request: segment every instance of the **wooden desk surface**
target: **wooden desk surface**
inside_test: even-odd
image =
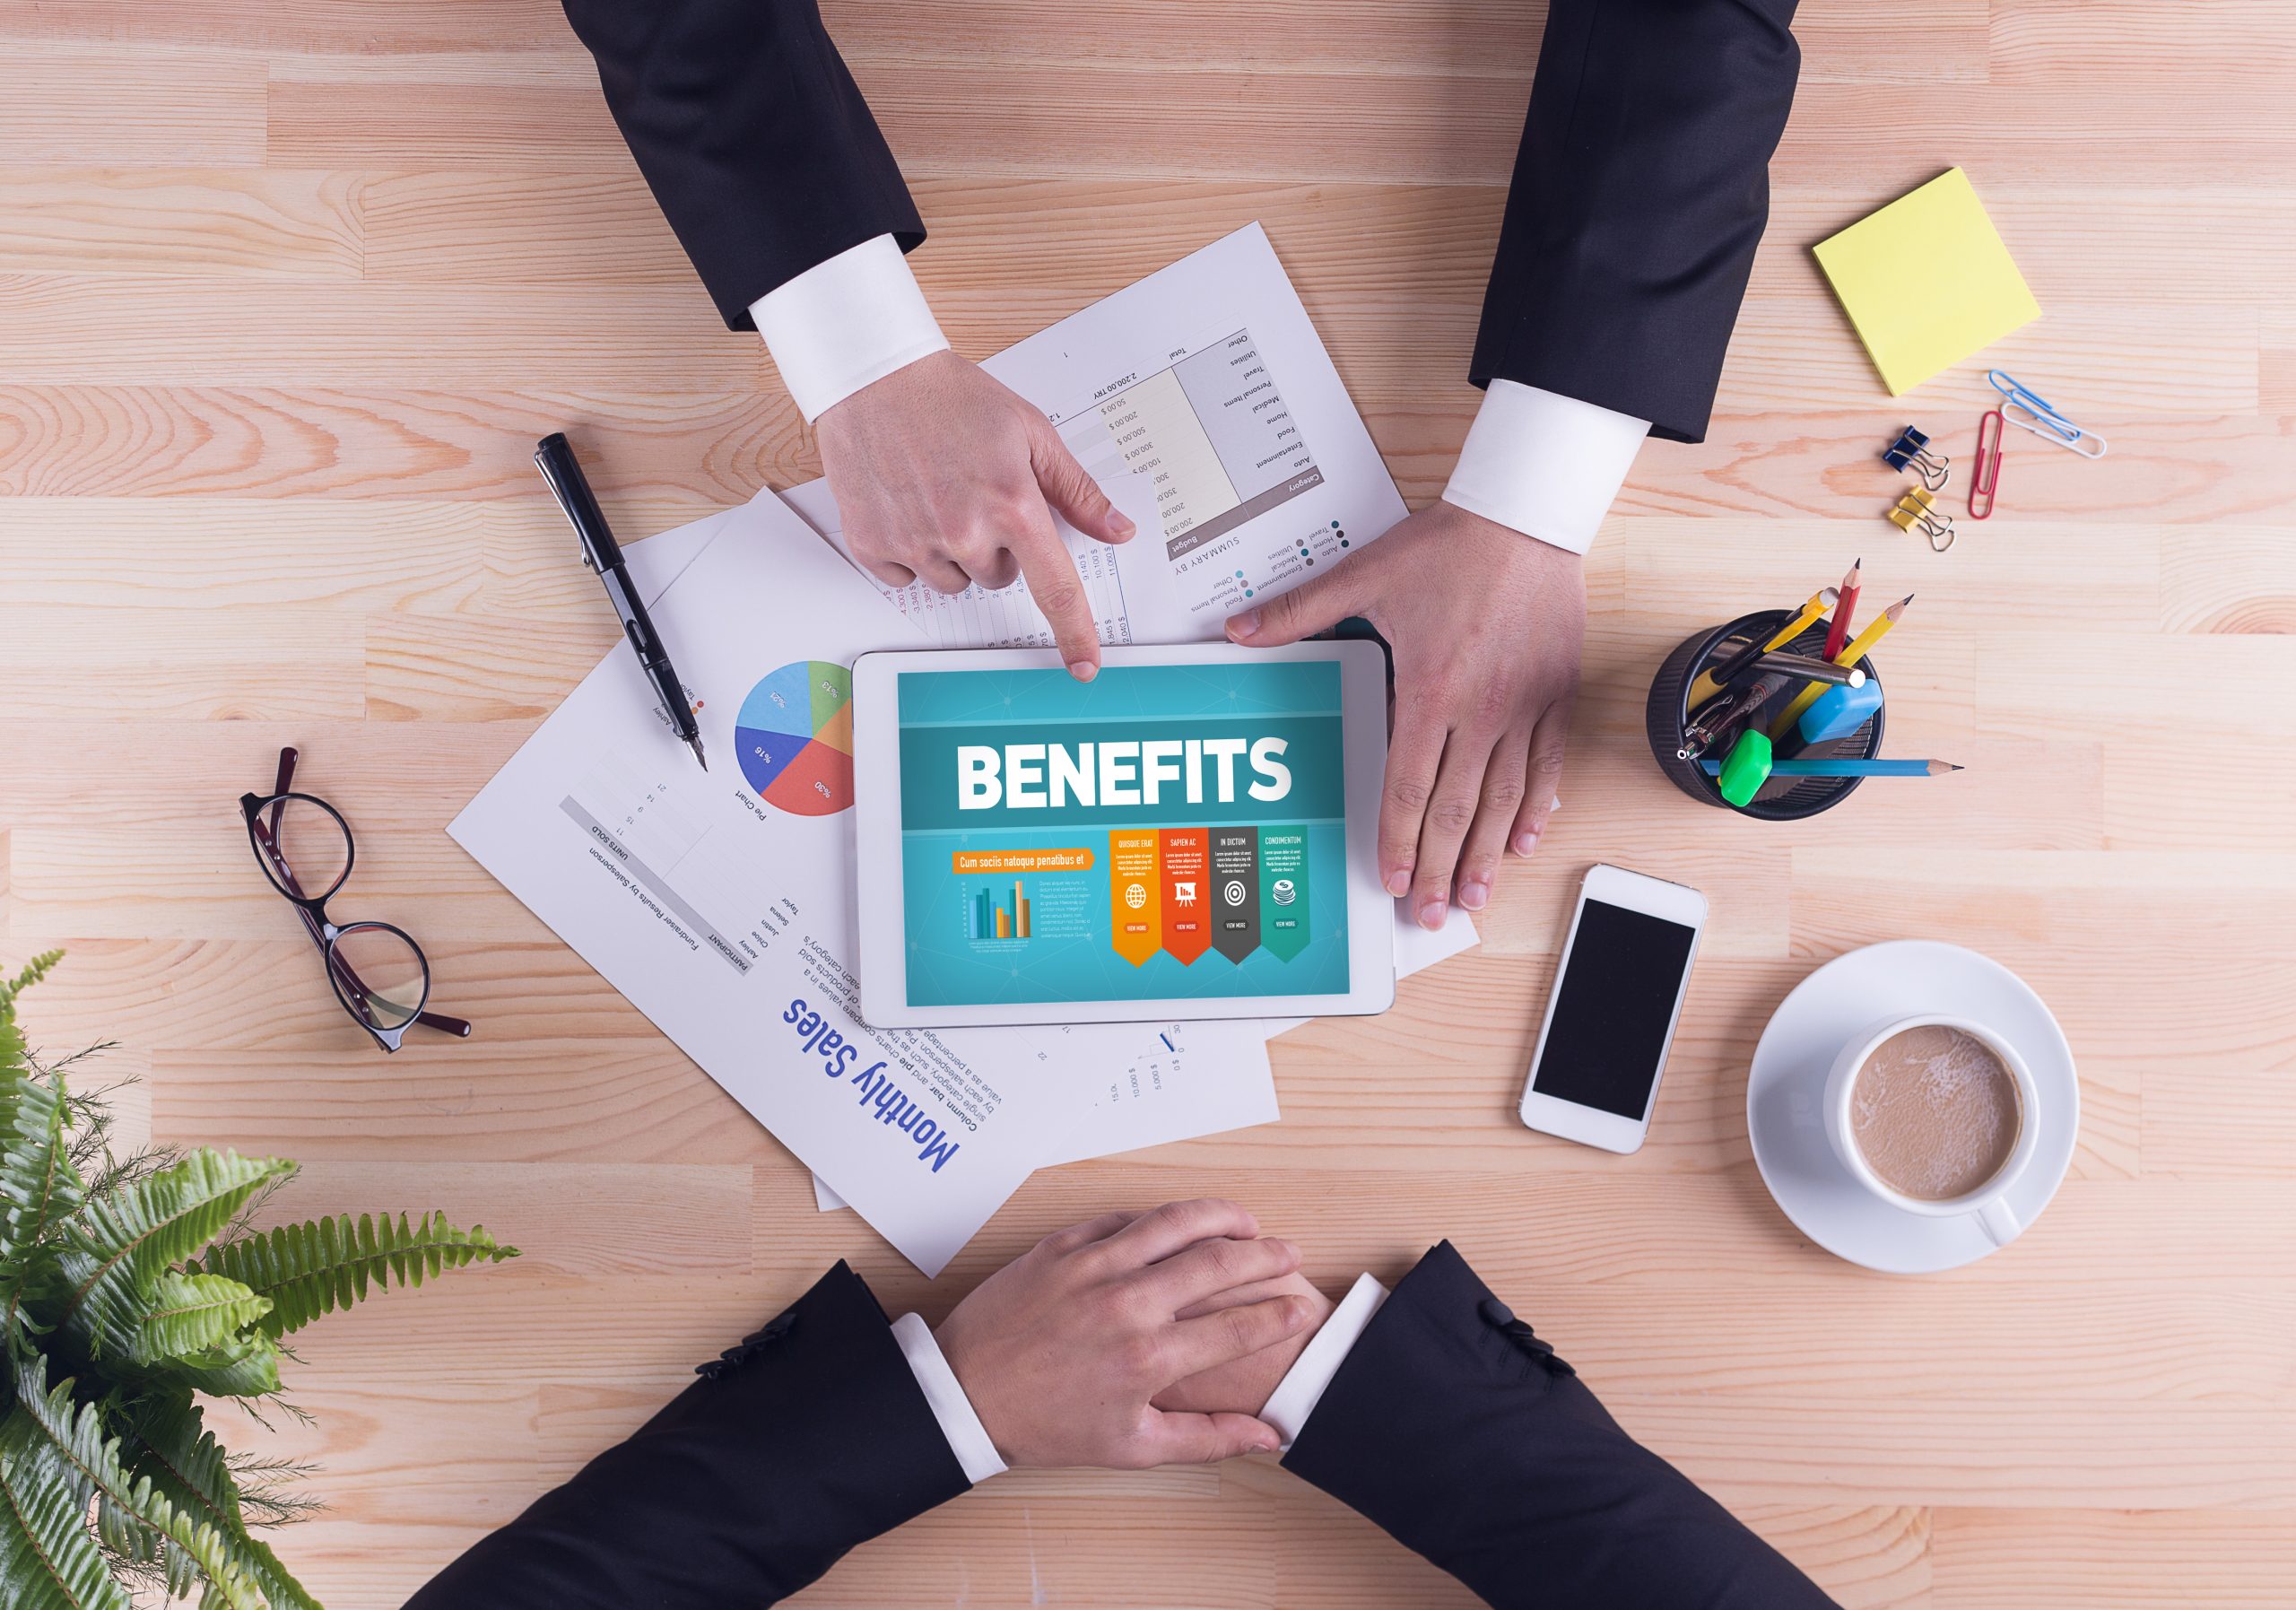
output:
[[[386,1606],[613,1439],[838,1256],[930,1318],[1042,1231],[1109,1205],[1227,1192],[1301,1240],[1330,1287],[1448,1237],[1578,1365],[1622,1417],[1855,1606],[2286,1605],[2296,1590],[2296,12],[2283,0],[2186,6],[2045,0],[1809,0],[1803,80],[1710,440],[1646,449],[1593,556],[1587,678],[1557,828],[1534,864],[1509,864],[1479,949],[1408,983],[1384,1019],[1312,1025],[1280,1042],[1281,1126],[1040,1174],[931,1286],[849,1214],[817,1215],[798,1165],[443,836],[443,825],[613,640],[527,457],[537,434],[574,431],[621,530],[648,532],[818,472],[758,340],[722,330],[609,122],[587,61],[546,0],[4,0],[0,58],[0,959],[70,945],[30,1023],[53,1047],[112,1036],[158,1137],[305,1159],[282,1211],[441,1205],[522,1244],[526,1258],[317,1328],[293,1382],[319,1424],[274,1442],[318,1458],[335,1509],[282,1547],[335,1608]],[[935,231],[916,265],[959,350],[983,355],[1254,217],[1265,223],[1409,500],[1435,497],[1477,399],[1462,377],[1536,46],[1536,8],[1498,0],[931,5],[847,0],[830,16]],[[2006,1255],[1936,1279],[1873,1276],[1805,1243],[1770,1202],[1750,1159],[1742,1098],[1754,1037],[1795,980],[1847,947],[1896,936],[1952,939],[2002,959],[2048,999],[2079,1055],[2086,1121],[2052,1210]],[[1380,1606],[1464,1602],[1450,1580],[1270,1463],[1135,1475],[1013,1474],[856,1554],[806,1602]],[[1638,732],[1641,690],[1666,647],[1709,619],[1803,597],[1862,552],[1873,596],[1920,596],[1888,650],[1894,750],[1968,762],[1952,780],[1870,787],[1847,809],[1789,830],[1701,809],[1658,778]],[[2013,432],[1999,515],[1940,558],[1878,518],[1900,486],[1875,454],[1910,419],[1961,462],[1987,396],[1976,365],[1890,402],[1806,254],[1810,242],[1954,162],[1967,166],[2048,313],[1992,354],[2113,441],[2095,465]],[[1715,912],[1649,1146],[1624,1161],[1525,1133],[1511,1113],[1575,880],[1598,857],[1702,886]],[[287,742],[360,831],[355,909],[414,929],[436,953],[439,1005],[477,1020],[478,1038],[383,1059],[342,1021],[291,918],[251,868],[233,805]]]

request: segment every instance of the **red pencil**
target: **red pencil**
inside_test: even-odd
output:
[[[1858,595],[1862,556],[1844,576],[1825,641],[1823,657],[1831,660],[1838,657],[1846,643]]]

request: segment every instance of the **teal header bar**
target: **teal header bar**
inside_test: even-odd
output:
[[[1337,715],[1196,714],[1088,720],[1017,720],[901,727],[901,826],[903,832],[1197,825],[1338,820],[1344,813],[1342,720]]]

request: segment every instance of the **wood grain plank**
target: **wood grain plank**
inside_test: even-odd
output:
[[[504,68],[501,58],[482,58],[481,76],[451,73],[450,65],[435,57],[322,58],[277,64],[266,86],[264,125],[269,161],[283,166],[489,165],[628,173],[635,167],[610,117],[587,58],[552,56],[535,58],[541,66]],[[337,70],[313,74],[307,69],[322,61]],[[363,70],[370,65],[391,69],[385,74]],[[300,67],[306,76],[282,76]]]
[[[2156,1610],[2202,1603],[2229,1610],[2283,1606],[2296,1571],[2296,1519],[2286,1514],[2221,1510],[2156,1511],[2014,1507],[1987,1509],[1958,1506],[1936,1511],[1932,1528],[1932,1569],[1939,1610],[1959,1610],[2010,1602],[2043,1610]]]
[[[322,278],[356,278],[363,260],[354,178],[321,170],[114,169],[0,169],[0,271],[85,273],[144,272],[222,277],[296,275]]]
[[[2269,1030],[2259,1024],[2255,1031],[2260,1042],[2239,1066],[2190,1066],[2180,1057],[2161,1057],[2146,1071],[2141,1150],[2147,1172],[2172,1175],[2266,1174],[2286,1177],[2296,1173],[2296,1114],[2259,1094],[2285,1075],[2286,1056],[2267,1040]]]
[[[2290,1477],[2273,1444],[2296,1432],[2296,1414],[2242,1407],[2130,1405],[2112,1413],[2083,1414],[2057,1404],[1987,1405],[1956,1413],[1937,1404],[1901,1404],[1870,1397],[1865,1406],[1831,1405],[1814,1414],[1790,1397],[1764,1405],[1614,1398],[1610,1405],[1622,1423],[1727,1502],[1765,1501],[2009,1504],[2107,1509],[2135,1507],[2286,1509],[2292,1496]]]
[[[241,609],[287,614],[312,608],[328,614],[457,612],[474,602],[485,580],[488,521],[484,506],[468,503],[211,498],[178,503],[146,500],[68,497],[0,499],[0,564],[7,570],[11,600],[22,605],[95,605],[110,608]]]
[[[764,483],[789,484],[821,473],[787,399],[745,384],[718,390],[578,391],[551,385],[531,390],[251,386],[178,387],[132,384],[0,387],[0,496],[131,496],[481,498],[534,493],[533,443],[561,428],[581,442],[601,499],[641,492],[665,506],[647,520],[665,525],[744,500]],[[646,525],[619,527],[634,537]]]
[[[116,45],[226,46],[284,53],[411,54],[456,50],[500,53],[539,48],[564,53],[573,48],[563,13],[549,0],[428,0],[418,5],[391,0],[203,0],[193,5],[172,0],[42,0],[39,5],[12,6],[0,13],[0,38]]]
[[[767,361],[762,344],[697,320],[691,294],[666,288],[613,291],[546,285],[481,289],[282,282],[257,299],[211,297],[197,283],[127,275],[0,274],[0,365],[17,381],[85,384],[144,383],[455,386],[457,382],[560,389],[611,382],[634,390],[726,388],[756,383]]]
[[[95,718],[127,708],[146,717],[227,720],[354,718],[363,704],[360,690],[363,629],[356,618],[285,614],[258,632],[248,622],[186,611],[0,604],[0,675],[10,686],[13,716]]]
[[[711,318],[692,269],[643,181],[634,174],[610,167],[599,171],[535,174],[439,170],[376,175],[359,185],[358,196],[365,247],[363,271],[369,279],[384,282],[519,283],[675,285],[693,289],[697,321]]]
[[[2164,532],[2161,554],[2162,627],[2174,632],[2296,634],[2296,550],[2283,529],[2230,527],[2217,525],[2204,532]]]
[[[261,57],[243,51],[77,45],[72,41],[13,43],[8,52],[5,94],[0,94],[0,152],[10,164],[237,167],[260,164],[265,157],[265,66]]]
[[[396,721],[542,721],[614,647],[618,637],[613,617],[593,609],[587,622],[553,619],[546,633],[527,618],[433,620],[407,614],[376,622],[369,636],[367,657],[367,710],[371,719]]]
[[[2069,7],[2042,0],[1994,0],[1989,34],[1989,81],[2005,87],[2077,79],[2106,90],[2181,81],[2213,94],[2231,83],[2285,83],[2296,68],[2296,34],[2282,0],[2236,0],[2210,6],[2205,13],[2171,18],[2149,6],[2123,0]]]

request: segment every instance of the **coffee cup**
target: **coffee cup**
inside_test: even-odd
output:
[[[1982,1023],[1934,1013],[1879,1021],[1842,1048],[1827,1077],[1823,1108],[1828,1138],[1844,1168],[1866,1191],[1902,1212],[1935,1218],[1970,1217],[1996,1246],[2007,1245],[2024,1226],[2005,1198],[2031,1162],[2039,1142],[2039,1094],[2032,1075],[2015,1048]],[[2013,1096],[2013,1114],[2003,1114],[2002,1092],[1990,1083],[2004,1075]],[[2013,1119],[2014,1139],[2003,1140],[2001,1124]],[[1902,1036],[1912,1037],[1880,1059],[1875,1056]],[[1975,1044],[1973,1049],[1930,1031],[1944,1031]],[[1987,1053],[1998,1068],[1978,1059]]]

